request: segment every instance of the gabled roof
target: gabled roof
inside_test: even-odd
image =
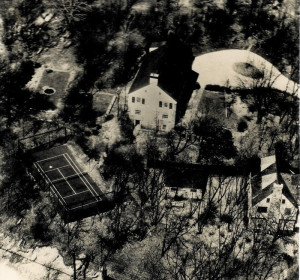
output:
[[[273,193],[273,185],[274,184],[270,185],[262,190],[254,197],[253,197],[252,201],[252,205],[254,206],[259,203],[259,202],[263,200]]]
[[[293,174],[281,173],[279,173],[279,183],[281,183],[284,185],[283,190],[282,192],[291,203],[296,207],[298,207],[298,201],[297,201],[299,198],[299,191],[295,185],[294,187],[291,183],[293,182],[291,182]]]
[[[273,193],[274,183],[283,184],[282,194],[297,208],[297,201],[296,197],[298,197],[297,192],[294,188],[292,184],[292,178],[293,174],[280,172],[281,168],[278,167],[278,163],[275,156],[270,156],[261,159],[261,172],[252,178],[252,188],[253,194],[252,205],[255,205]]]
[[[137,75],[130,89],[129,93],[130,93],[148,85],[149,85],[150,75],[151,73],[155,73],[159,74],[158,86],[174,99],[177,101],[176,118],[177,122],[184,114],[193,91],[197,86],[198,73],[192,70],[192,64],[194,57],[190,48],[183,43],[177,40],[168,40],[167,44],[162,46],[146,55]]]
[[[275,155],[271,155],[273,156],[269,156],[267,157],[261,158],[261,169],[260,171],[262,172],[268,168],[269,167],[273,165],[273,166],[276,165],[276,159]]]
[[[129,95],[133,93],[136,93],[140,91],[141,92],[143,92],[143,90],[147,91],[147,94],[151,94],[152,93],[156,90],[160,92],[162,92],[169,96],[171,98],[176,102],[177,102],[173,97],[157,85],[153,84],[149,84],[145,86],[134,91],[130,92],[129,91]]]

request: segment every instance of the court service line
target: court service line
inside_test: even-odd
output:
[[[67,180],[59,169],[58,170],[59,172],[65,180],[74,193],[75,194],[76,194],[75,190],[74,190]]]
[[[65,179],[73,178],[77,178],[81,176],[85,176],[83,175],[82,175],[75,173],[75,174],[67,176],[64,176]],[[63,179],[60,178],[58,179],[56,179],[52,181],[54,183],[59,181]],[[59,172],[61,173],[60,169]],[[69,164],[68,166],[70,166]]]
[[[35,162],[34,165],[36,165],[38,170],[42,170],[39,172],[42,172],[42,177],[44,174],[44,176],[48,181],[54,190],[58,195],[61,199],[63,203],[63,204],[67,205],[66,201],[64,199],[61,195],[56,187],[52,182],[48,176],[43,170],[39,164],[37,163],[39,162]]]
[[[75,210],[73,209],[81,208],[85,206],[89,206],[88,205],[97,203],[98,202],[95,198],[95,202],[91,202],[83,205],[74,207],[75,208],[70,208],[70,210]]]
[[[87,187],[95,197],[97,197],[99,196],[97,192],[96,192],[92,186],[84,176],[80,177],[80,178],[82,181]],[[69,163],[72,162],[74,166],[74,167],[72,166],[76,173],[78,174],[82,174],[82,173],[79,168],[76,164],[71,158],[68,154],[64,154],[64,156]],[[97,198],[95,199],[99,200]],[[85,181],[82,180],[84,179]],[[77,172],[76,170],[77,168]]]
[[[62,154],[55,156],[51,157],[41,160],[37,161],[37,163],[45,161],[59,157],[63,156],[63,154]]]
[[[73,196],[82,194],[88,192],[90,192],[90,190],[87,190],[74,194],[66,196],[63,198],[68,198]]]
[[[53,168],[47,171],[43,171],[46,173],[49,172],[62,168],[70,166],[69,163],[68,165],[60,166],[62,167]]]

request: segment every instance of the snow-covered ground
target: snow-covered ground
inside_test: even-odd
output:
[[[49,276],[50,278],[56,274],[58,280],[69,280],[72,275],[72,268],[65,265],[61,256],[56,248],[46,247],[31,249],[23,249],[19,242],[3,235],[4,234],[0,233],[1,246],[0,255],[0,280],[35,280],[48,279],[45,277]],[[13,253],[19,254],[17,256]]]
[[[208,84],[223,86],[238,87],[242,86],[242,83],[249,86],[253,85],[253,79],[239,74],[233,70],[233,65],[236,63],[249,63],[264,73],[266,79],[270,80],[273,88],[292,94],[298,91],[298,96],[300,96],[297,84],[281,74],[279,70],[272,64],[262,57],[248,50],[228,49],[230,50],[225,50],[213,52],[201,55],[195,58],[192,68],[199,74],[198,81],[203,89]]]
[[[273,88],[292,94],[296,94],[300,97],[299,85],[286,77],[272,64],[262,57],[252,52],[247,50],[230,49],[226,50],[218,51],[204,54],[196,57],[191,68],[199,74],[198,81],[201,86],[201,90],[194,91],[189,103],[189,105],[183,120],[184,123],[188,123],[197,116],[198,107],[203,91],[208,84],[230,87],[232,88],[247,87],[251,88],[255,83],[253,79],[237,73],[233,67],[236,63],[246,63],[250,64],[262,72]]]
[[[29,280],[29,278],[26,278],[20,274],[17,270],[10,266],[12,265],[7,262],[3,263],[0,263],[0,279],[11,280]]]
[[[2,41],[2,37],[3,37],[5,32],[4,27],[3,20],[0,16],[0,57],[4,58],[7,54],[7,51],[5,46]]]

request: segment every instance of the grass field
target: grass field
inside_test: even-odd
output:
[[[224,120],[225,116],[225,98],[224,93],[215,91],[210,91],[204,90],[198,108],[198,110],[202,116],[203,115],[209,116],[221,121]]]
[[[44,70],[43,74],[38,86],[37,90],[41,93],[42,93],[45,87],[53,88],[56,92],[52,95],[49,95],[49,100],[51,101],[57,106],[58,102],[65,96],[65,92],[69,82],[70,74],[69,72],[55,71]]]
[[[93,102],[93,106],[94,108],[100,115],[104,115],[106,112],[109,106],[113,99],[114,95],[107,93],[98,93],[94,95]]]

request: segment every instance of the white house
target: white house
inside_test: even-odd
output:
[[[261,172],[257,175],[255,177],[253,181],[259,182],[259,186],[253,186],[250,200],[251,208],[251,212],[250,216],[257,229],[267,226],[277,227],[278,224],[280,230],[289,231],[294,230],[296,226],[298,215],[298,207],[293,188],[297,188],[292,179],[293,174],[283,173],[278,171],[275,155],[261,159]]]
[[[155,129],[165,131],[170,131],[175,125],[176,109],[177,105],[177,101],[164,91],[158,86],[158,74],[150,74],[150,84],[139,89],[129,93],[128,102],[128,106],[129,116],[134,123],[134,125],[140,125],[144,128]]]
[[[202,199],[202,190],[198,188],[194,188],[182,187],[181,188],[171,187],[166,186],[165,188],[166,188],[168,198],[175,198],[176,196],[185,199],[194,199],[198,200]]]

